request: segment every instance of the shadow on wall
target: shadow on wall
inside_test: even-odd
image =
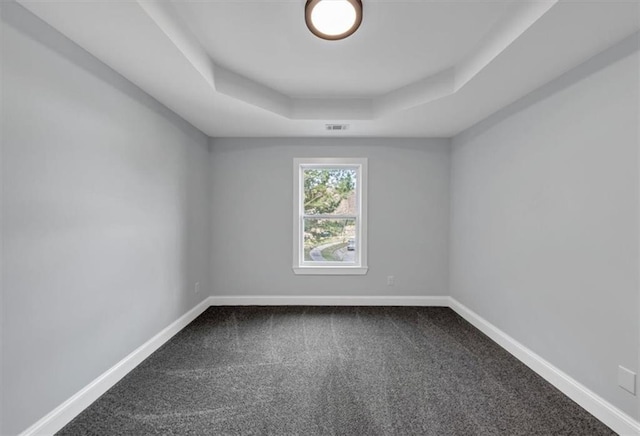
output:
[[[179,128],[193,139],[198,139],[194,134],[197,129],[145,92],[111,68],[30,12],[15,2],[1,2],[0,7],[0,12],[3,22],[10,25],[24,34],[65,58],[76,66],[85,70],[95,77],[100,79],[114,89],[120,91],[122,95],[144,105],[149,110],[165,118],[165,120]]]
[[[636,32],[611,48],[601,52],[577,67],[570,70],[564,74],[536,89],[527,95],[504,107],[456,136],[456,142],[463,142],[481,134],[497,124],[505,120],[513,114],[521,111],[553,95],[612,64],[632,54],[638,50],[640,45],[640,32]]]

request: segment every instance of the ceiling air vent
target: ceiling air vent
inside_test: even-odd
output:
[[[343,131],[348,130],[349,126],[348,124],[325,124],[325,129],[328,131]]]

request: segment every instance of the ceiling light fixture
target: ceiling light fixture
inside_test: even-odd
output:
[[[328,40],[338,40],[343,39],[353,34],[359,27],[362,21],[362,4],[361,0],[307,0],[305,7],[305,20],[308,27],[311,32],[320,38]]]

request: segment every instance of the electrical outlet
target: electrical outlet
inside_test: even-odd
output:
[[[395,282],[395,280],[394,276],[391,275],[387,277],[387,285],[390,286],[394,286]]]
[[[200,283],[198,282],[196,282],[194,288],[195,293],[198,294],[200,291]]]
[[[625,367],[619,366],[618,369],[618,383],[620,387],[626,390],[635,396],[636,390],[636,374]]]

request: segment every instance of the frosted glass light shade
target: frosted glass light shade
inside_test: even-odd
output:
[[[362,5],[361,0],[308,0],[305,6],[305,17],[306,23],[311,32],[322,39],[333,40],[338,40],[346,38],[355,32],[361,24],[362,18]]]

